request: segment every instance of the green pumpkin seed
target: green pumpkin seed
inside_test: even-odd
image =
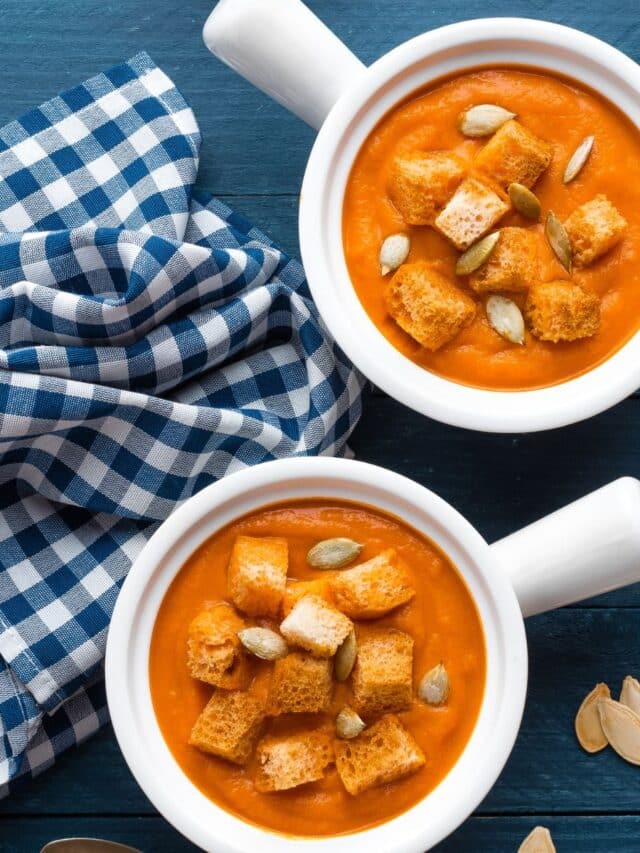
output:
[[[486,236],[474,244],[461,255],[458,259],[455,270],[456,274],[462,276],[471,274],[486,262],[490,257],[496,246],[501,233],[497,231]]]
[[[343,642],[337,650],[334,660],[334,674],[337,681],[344,682],[349,676],[354,666],[357,654],[357,643],[354,631],[352,631]]]
[[[547,216],[545,227],[545,235],[549,244],[560,262],[567,272],[571,272],[572,264],[572,250],[570,241],[567,232],[562,223],[554,213],[550,211]]]
[[[349,706],[345,706],[339,713],[336,718],[336,732],[337,736],[343,739],[351,739],[357,737],[365,728],[365,724],[357,713]]]
[[[316,569],[326,570],[337,569],[347,565],[358,557],[364,546],[348,538],[335,538],[320,541],[308,551],[306,560],[309,566]]]
[[[464,111],[458,118],[458,129],[466,136],[474,138],[483,137],[493,134],[497,130],[508,120],[515,118],[516,114],[496,105],[488,104],[481,104]]]
[[[258,658],[269,661],[284,658],[288,653],[288,646],[284,639],[278,634],[270,629],[259,627],[252,627],[238,631],[238,636],[245,649]]]
[[[595,140],[595,136],[587,136],[580,144],[568,161],[563,177],[563,182],[566,184],[572,181],[581,171],[590,155]]]
[[[508,188],[508,194],[515,210],[527,218],[535,221],[539,220],[541,212],[541,205],[539,200],[533,192],[523,185],[518,183],[511,183]]]
[[[491,295],[487,301],[486,306],[487,319],[494,330],[504,338],[512,343],[523,345],[525,341],[525,326],[523,316],[517,304],[510,299],[497,295]]]
[[[443,705],[448,699],[450,687],[449,677],[446,669],[441,662],[423,677],[418,689],[418,694],[419,698],[428,704],[435,706]]]

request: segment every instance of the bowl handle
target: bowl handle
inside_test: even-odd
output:
[[[617,480],[495,543],[491,547],[498,561],[509,574],[524,616],[530,616],[640,581],[640,482],[629,476]]]
[[[245,78],[313,127],[319,129],[335,102],[352,81],[364,71],[365,67],[347,47],[299,0],[221,0],[210,14],[203,30],[204,42],[211,52]]]

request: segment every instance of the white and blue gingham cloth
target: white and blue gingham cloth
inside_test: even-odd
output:
[[[241,218],[207,194],[194,190],[200,139],[193,113],[169,79],[144,53],[129,62],[97,76],[0,129],[0,794],[50,765],[61,751],[91,735],[107,718],[101,670],[108,624],[121,581],[144,543],[178,503],[230,471],[292,454],[340,454],[360,414],[361,379],[327,336],[309,296],[302,269]]]

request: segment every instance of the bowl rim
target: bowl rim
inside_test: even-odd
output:
[[[350,169],[364,139],[387,111],[406,96],[445,75],[488,64],[536,66],[569,77],[603,94],[640,127],[640,87],[637,64],[617,49],[595,37],[566,26],[539,20],[518,18],[487,18],[459,22],[430,31],[399,45],[367,68],[338,100],[323,125],[314,144],[304,176],[300,201],[299,234],[302,258],[312,295],[331,334],[353,363],[377,386],[405,405],[425,415],[458,427],[498,433],[529,432],[559,427],[591,417],[625,398],[640,386],[640,331],[606,360],[580,376],[544,388],[519,391],[496,391],[463,385],[430,372],[399,352],[371,322],[351,283],[344,258],[341,231],[344,190]]]
[[[523,619],[513,588],[484,539],[455,509],[428,489],[398,474],[367,463],[327,457],[301,457],[270,462],[228,476],[191,497],[159,527],[136,560],[120,592],[109,631],[106,658],[107,697],[115,734],[128,766],[149,799],[171,824],[198,846],[219,853],[247,853],[259,847],[264,853],[289,853],[303,845],[308,853],[344,853],[353,849],[354,838],[373,853],[420,853],[436,844],[458,827],[483,799],[497,779],[511,751],[519,729],[526,695],[528,659]],[[383,824],[352,834],[317,838],[287,837],[250,824],[215,805],[190,781],[171,754],[160,732],[150,697],[148,666],[149,644],[157,610],[170,583],[199,544],[232,519],[275,500],[325,496],[363,501],[368,503],[405,518],[409,524],[432,538],[450,557],[465,580],[478,607],[485,635],[487,676],[480,714],[468,743],[454,767],[432,792],[409,810]]]

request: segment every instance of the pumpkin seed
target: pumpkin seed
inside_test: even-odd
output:
[[[418,690],[418,694],[419,698],[428,704],[436,706],[444,704],[447,700],[449,695],[450,687],[449,677],[447,671],[442,662],[426,673],[421,681]]]
[[[549,831],[546,827],[536,826],[533,830],[524,840],[518,849],[518,853],[556,853],[556,849]]]
[[[336,732],[337,736],[343,739],[351,739],[357,737],[365,728],[365,724],[358,714],[349,706],[345,706],[339,713],[336,718]]]
[[[626,676],[623,682],[620,698],[620,703],[631,709],[631,710],[640,715],[640,682],[631,676]]]
[[[382,242],[379,253],[380,272],[384,276],[390,272],[396,270],[406,259],[410,250],[410,240],[407,234],[402,233],[398,233],[389,236]]]
[[[602,728],[612,748],[623,758],[630,763],[640,766],[640,717],[632,710],[625,705],[610,698],[602,698],[597,701]]]
[[[250,627],[242,630],[238,632],[238,636],[245,649],[257,657],[264,660],[274,660],[285,657],[288,653],[288,646],[284,639],[277,633],[269,629],[261,627]]]
[[[598,701],[603,698],[610,698],[610,691],[608,685],[599,682],[584,699],[577,713],[574,726],[577,739],[584,750],[590,753],[595,753],[605,748],[608,742],[601,725],[598,707]]]
[[[497,295],[491,295],[488,299],[486,305],[486,314],[490,325],[497,333],[510,342],[515,344],[524,345],[525,341],[525,326],[522,314],[516,303],[505,297]]]
[[[508,192],[511,201],[516,211],[527,218],[535,221],[539,220],[541,212],[541,203],[535,194],[525,186],[519,183],[514,182],[509,185]]]
[[[584,166],[591,152],[595,138],[594,136],[588,136],[581,142],[568,161],[563,177],[563,182],[566,184],[572,181],[580,172]]]
[[[468,275],[475,271],[487,261],[496,247],[501,233],[497,231],[486,236],[475,243],[460,256],[457,261],[455,270],[456,274],[461,276]]]
[[[550,211],[547,216],[545,227],[545,235],[553,251],[565,270],[571,273],[572,261],[572,253],[571,244],[567,233],[562,223],[554,213]]]
[[[350,563],[359,556],[364,546],[348,538],[336,538],[320,541],[308,551],[306,561],[312,568],[324,570],[340,568]]]
[[[460,114],[458,121],[458,129],[466,136],[475,138],[491,135],[501,127],[508,120],[515,118],[516,114],[500,106],[489,104],[482,104],[474,106]]]
[[[357,654],[357,643],[354,631],[352,631],[341,644],[336,653],[334,661],[334,674],[337,681],[344,682],[349,676],[354,666]]]

